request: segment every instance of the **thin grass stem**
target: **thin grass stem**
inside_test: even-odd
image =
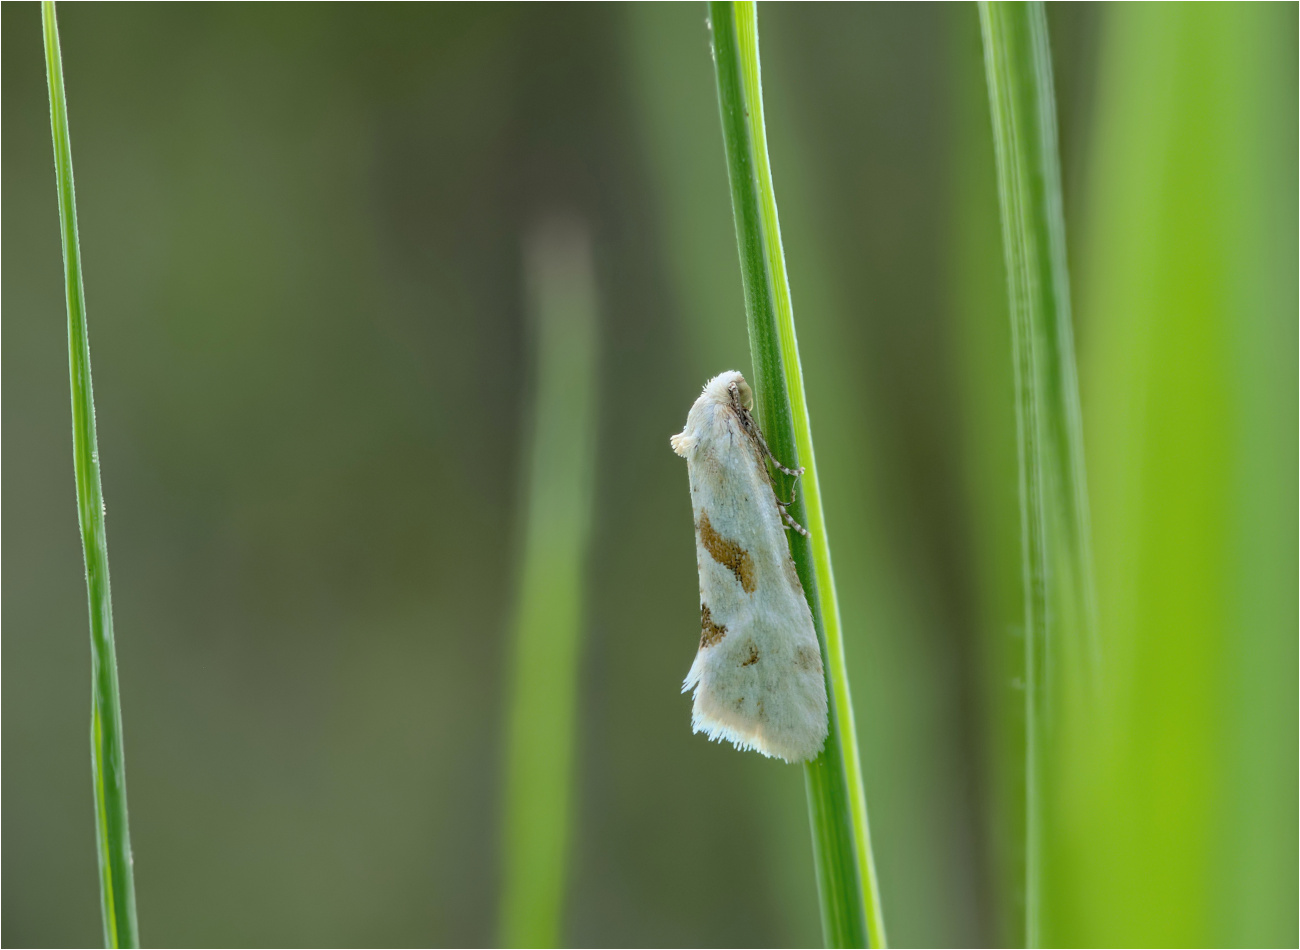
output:
[[[1025,631],[1026,775],[1025,860],[1026,942],[1033,948],[1044,941],[1052,767],[1052,739],[1059,731],[1063,714],[1090,693],[1099,662],[1079,393],[1073,338],[1051,61],[1045,11],[1042,3],[981,2],[980,13],[993,128],[1012,329],[1020,483]]]
[[[107,947],[138,947],[138,935],[128,817],[120,703],[113,629],[105,521],[98,452],[88,336],[77,223],[72,162],[60,47],[54,4],[47,0],[41,5],[65,275],[68,322],[73,444],[76,490],[88,592],[92,665],[92,701],[91,746],[102,913]]]
[[[753,368],[756,410],[772,451],[788,466],[803,466],[806,470],[791,514],[809,529],[809,538],[791,531],[791,553],[809,600],[821,646],[828,687],[830,726],[825,750],[805,770],[824,938],[829,947],[886,946],[885,930],[871,848],[865,797],[825,515],[823,508],[779,226],[763,116],[756,7],[752,2],[711,2],[710,17],[718,92],[741,266]]]

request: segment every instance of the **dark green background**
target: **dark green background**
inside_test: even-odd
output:
[[[60,11],[108,519],[141,935],[155,945],[475,945],[494,941],[504,692],[528,372],[521,264],[523,235],[545,214],[577,215],[590,225],[601,308],[599,453],[567,939],[577,945],[809,945],[820,939],[800,770],[709,744],[689,732],[689,701],[677,691],[695,650],[698,611],[686,472],[667,444],[706,377],[749,362],[704,6],[71,5]],[[1018,523],[1010,347],[978,19],[974,6],[764,5],[760,12],[769,139],[839,589],[887,924],[895,945],[984,945],[1014,938],[1014,731],[1006,723],[1020,696],[1004,661],[1019,648]],[[3,5],[3,943],[87,946],[100,937],[89,764],[87,619],[73,490],[59,238],[38,6]],[[1247,54],[1271,68],[1260,153],[1283,252],[1265,265],[1281,290],[1255,308],[1222,310],[1226,326],[1246,321],[1288,359],[1263,373],[1254,430],[1281,447],[1272,466],[1286,530],[1272,549],[1245,539],[1230,561],[1290,565],[1265,582],[1273,608],[1244,640],[1225,614],[1224,655],[1254,658],[1245,693],[1193,697],[1228,738],[1195,733],[1173,751],[1232,786],[1235,727],[1260,740],[1244,754],[1273,768],[1267,794],[1175,807],[1181,772],[1135,807],[1218,835],[1205,881],[1167,892],[1148,911],[1157,922],[1222,897],[1222,879],[1283,882],[1250,931],[1215,922],[1205,941],[1296,940],[1295,413],[1296,10],[1274,8]],[[1096,246],[1097,140],[1109,44],[1147,36],[1075,8],[1051,8],[1070,252]],[[1085,303],[1077,312],[1086,422],[1109,360]],[[1105,921],[1087,887],[1130,856],[1121,849],[1074,884],[1071,901]],[[1232,851],[1241,823],[1277,830],[1282,843]],[[1262,719],[1234,716],[1259,691],[1278,699]]]

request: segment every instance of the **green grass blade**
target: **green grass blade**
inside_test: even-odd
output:
[[[502,946],[560,946],[572,795],[579,667],[585,600],[584,576],[591,531],[595,461],[597,304],[586,231],[555,221],[533,234],[527,249],[527,276],[536,352],[536,388],[527,473],[525,526],[514,635],[514,651],[506,774],[504,838],[504,885],[500,915],[500,939]]]
[[[999,224],[996,170],[986,88],[971,80],[983,69],[979,19],[969,10],[954,10],[947,44],[953,112],[953,149],[950,160],[953,216],[950,234],[954,271],[948,292],[955,318],[955,371],[961,387],[956,393],[970,506],[969,561],[975,574],[980,676],[979,711],[988,799],[983,835],[988,843],[990,877],[984,890],[995,931],[988,936],[993,946],[1024,946],[1023,868],[1024,854],[1025,726],[1023,692],[1014,685],[1024,682],[1024,642],[1007,631],[1023,611],[1019,533],[1007,528],[1018,523],[1019,505],[1013,381],[1007,365],[1012,344]]]
[[[830,707],[830,732],[824,752],[805,769],[824,934],[828,946],[884,946],[886,941],[870,841],[865,799],[825,517],[822,504],[766,142],[762,105],[756,9],[753,3],[711,2],[710,17],[720,107],[743,280],[754,377],[753,387],[759,420],[774,452],[788,465],[803,465],[806,470],[792,514],[810,530],[811,539],[791,532],[792,556],[809,599],[823,652]]]
[[[79,522],[82,539],[88,591],[92,661],[92,709],[91,744],[102,911],[106,944],[110,947],[138,947],[138,935],[128,820],[121,716],[112,619],[108,556],[94,410],[90,357],[76,215],[74,185],[60,47],[53,1],[41,4],[64,263],[68,317],[73,446]]]
[[[1066,258],[1053,82],[1045,11],[1041,3],[981,2],[980,11],[994,137],[1013,340],[1022,519],[1022,556],[1025,605],[1026,801],[1026,942],[1037,947],[1043,939],[1048,812],[1051,806],[1051,743],[1064,715],[1086,696],[1098,659],[1083,446]]]

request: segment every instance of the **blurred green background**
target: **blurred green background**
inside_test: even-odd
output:
[[[140,919],[144,942],[163,945],[478,945],[496,940],[510,652],[535,367],[524,270],[526,237],[552,215],[586,223],[597,301],[596,472],[577,695],[570,870],[562,932],[572,945],[810,945],[820,940],[801,770],[692,737],[680,684],[696,649],[698,607],[686,472],[667,444],[708,375],[748,365],[740,283],[703,6],[76,5],[60,9],[107,506]],[[1295,5],[1051,7],[1050,11],[1106,672],[1098,718],[1059,750],[1064,787],[1048,903],[1054,943],[1289,945],[1297,943],[1297,18]],[[893,944],[973,946],[1017,941],[1019,532],[1009,327],[978,20],[973,5],[772,5],[760,8],[769,139],[839,588],[885,913]],[[90,945],[100,938],[89,764],[87,618],[71,469],[65,310],[38,6],[0,7],[3,36],[3,878],[1,941],[7,945]]]

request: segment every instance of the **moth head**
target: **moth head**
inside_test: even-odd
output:
[[[730,387],[734,397],[738,402],[740,406],[747,410],[753,410],[753,396],[751,388],[740,374],[736,372],[735,379],[731,384]]]
[[[719,405],[731,405],[748,410],[752,409],[753,403],[752,391],[740,372],[732,370],[721,373],[709,380],[705,386],[701,398],[701,402]]]

